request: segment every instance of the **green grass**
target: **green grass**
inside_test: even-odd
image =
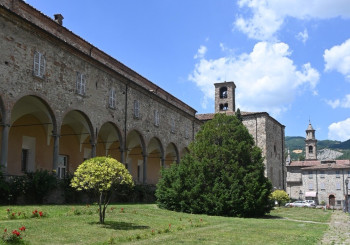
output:
[[[316,244],[329,226],[324,222],[329,222],[331,212],[321,210],[301,208],[282,208],[274,210],[270,215],[263,218],[236,218],[186,214],[163,210],[152,204],[122,204],[118,205],[109,205],[105,225],[98,224],[97,206],[64,205],[60,206],[49,205],[41,206],[0,206],[0,233],[5,227],[9,230],[17,229],[23,225],[27,228],[23,241],[27,244],[118,244],[122,243],[133,244],[266,244]],[[35,209],[45,212],[48,217],[38,218],[29,218]],[[7,208],[16,213],[21,212],[20,218],[9,219],[6,212]],[[321,223],[311,223],[302,221],[312,221]],[[23,218],[24,213],[28,218]],[[123,207],[124,212],[120,212]]]

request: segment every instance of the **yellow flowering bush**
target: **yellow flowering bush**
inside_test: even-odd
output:
[[[110,200],[111,194],[112,189],[117,188],[118,185],[126,185],[133,186],[134,184],[131,176],[129,172],[122,163],[119,162],[115,159],[108,157],[97,157],[86,160],[82,163],[77,169],[71,182],[71,186],[79,190],[96,190],[99,194],[99,198],[98,203],[99,205],[100,223],[104,223],[105,212]]]

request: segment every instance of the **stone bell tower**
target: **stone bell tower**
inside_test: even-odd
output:
[[[221,83],[215,83],[215,113],[234,112],[235,112],[235,89],[236,87],[234,82],[225,82]]]
[[[308,127],[306,130],[305,149],[305,160],[317,160],[317,141],[315,138],[315,131],[312,126],[310,121]]]

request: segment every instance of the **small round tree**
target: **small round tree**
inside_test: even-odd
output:
[[[123,185],[133,186],[134,185],[132,177],[128,171],[123,164],[112,158],[106,157],[96,157],[87,160],[82,163],[77,169],[71,182],[71,186],[79,190],[91,190],[96,191],[99,195],[98,203],[99,205],[99,209],[100,223],[103,224],[105,219],[105,212],[110,200],[111,196],[112,189],[117,189],[118,186]]]
[[[250,217],[263,215],[271,210],[272,206],[269,197],[271,193],[272,186],[270,181],[264,175],[264,164],[260,149],[256,146],[252,137],[241,121],[234,116],[228,116],[224,114],[216,114],[213,119],[205,123],[197,134],[195,140],[189,147],[190,153],[186,155],[178,165],[174,164],[169,168],[162,171],[162,176],[157,185],[156,195],[158,204],[160,207],[172,210],[193,213],[203,213],[213,215]]]
[[[291,199],[290,198],[287,193],[283,190],[275,190],[271,195],[271,199],[278,202],[278,205],[279,207],[282,202],[287,202]]]

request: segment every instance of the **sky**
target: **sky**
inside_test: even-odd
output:
[[[189,105],[200,113],[214,113],[214,82],[234,81],[236,85],[236,107],[242,111],[257,112],[267,112],[285,126],[285,136],[305,136],[305,131],[310,121],[316,132],[316,138],[321,141],[326,139],[344,141],[350,138],[350,0],[181,0],[105,0],[101,1],[83,0],[68,0],[52,1],[26,0],[29,4],[51,18],[59,12],[64,18],[63,23],[65,27]]]

